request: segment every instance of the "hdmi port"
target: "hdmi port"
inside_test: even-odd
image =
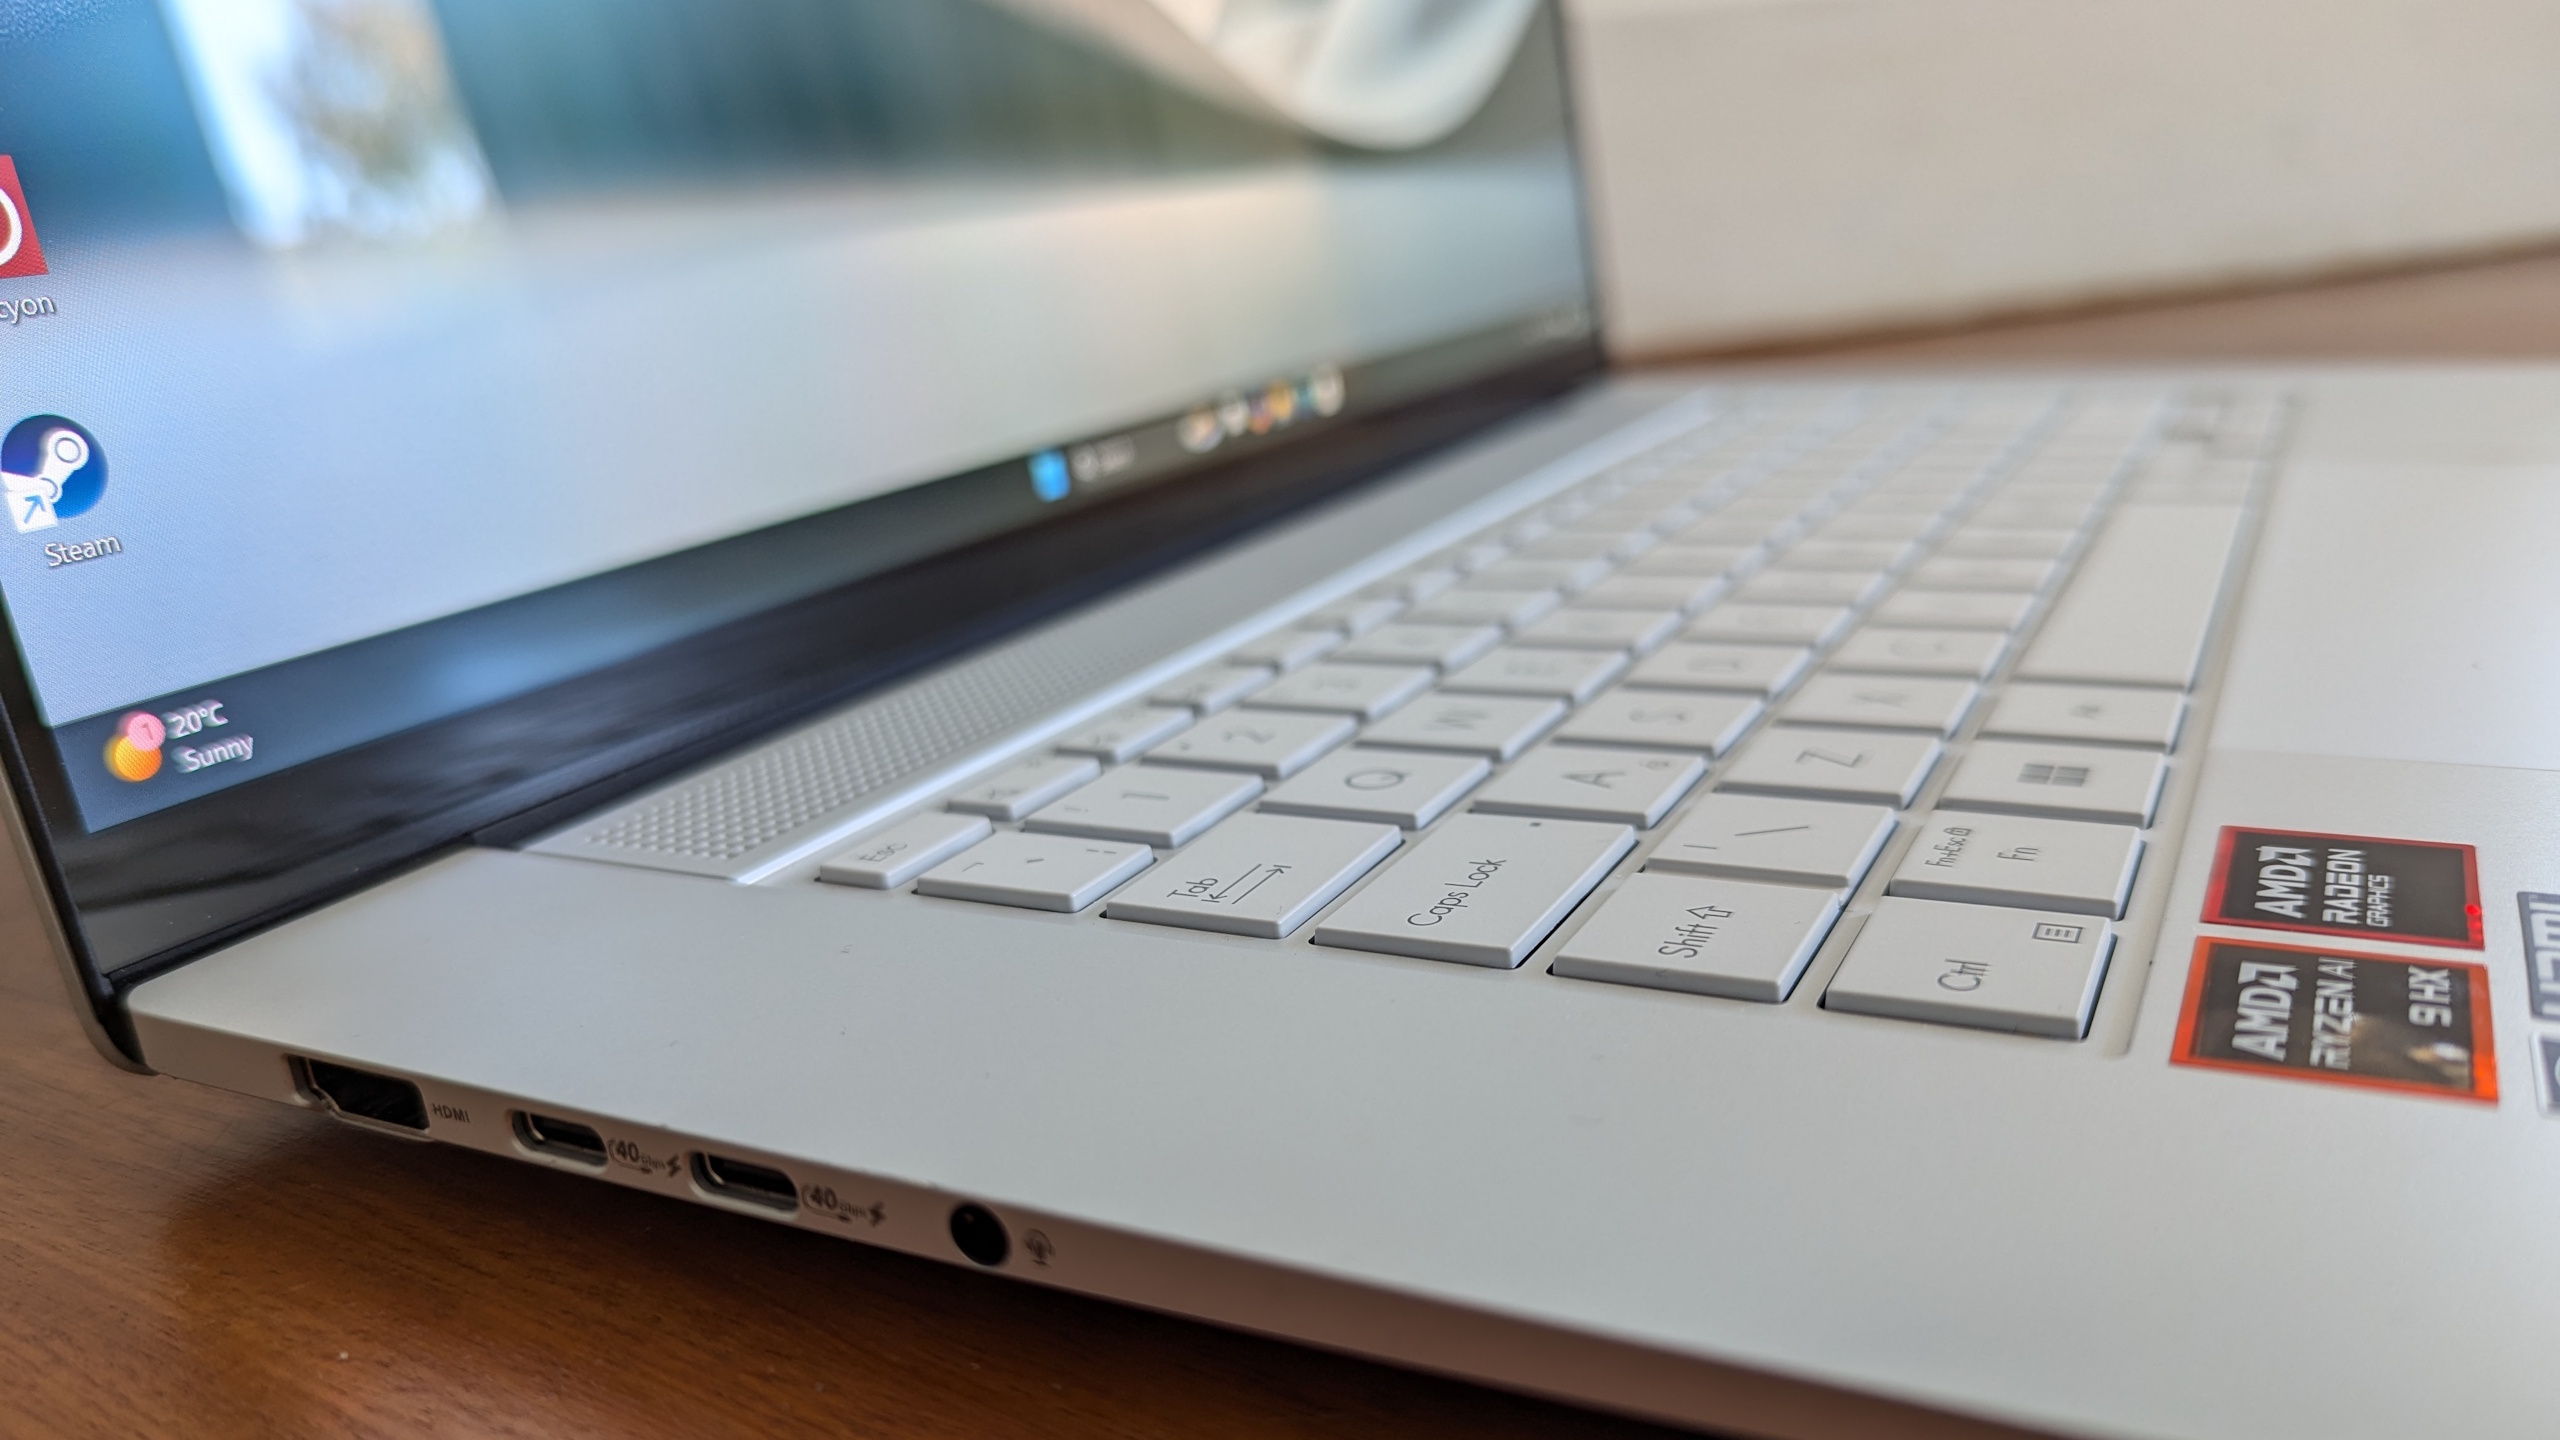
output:
[[[429,1127],[427,1107],[419,1087],[408,1080],[319,1060],[292,1056],[290,1062],[298,1085],[307,1098],[316,1101],[338,1117],[369,1128],[389,1128],[423,1134]]]
[[[769,1167],[695,1151],[691,1158],[691,1172],[697,1187],[706,1197],[749,1204],[786,1213],[796,1211],[798,1202],[795,1184],[785,1173]]]
[[[516,1110],[511,1117],[515,1137],[523,1148],[536,1154],[598,1168],[607,1164],[606,1148],[599,1131],[582,1123]]]

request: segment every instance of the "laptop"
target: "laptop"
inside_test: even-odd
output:
[[[2544,1349],[2559,1324],[2560,768],[2552,717],[2560,377],[2531,369],[2094,373],[1753,383],[1605,367],[1556,14],[1540,4],[1209,6],[1138,0],[105,0],[0,11],[0,347],[9,803],[72,990],[107,1060],[420,1139],[1015,1278],[1620,1412],[1733,1433],[2228,1437],[2548,1434]]]

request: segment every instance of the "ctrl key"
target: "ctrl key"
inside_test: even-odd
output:
[[[1824,1007],[1837,1011],[2073,1040],[2084,1036],[2113,942],[2108,923],[2088,916],[1886,897],[1866,925],[1824,995]]]
[[[916,884],[917,894],[1061,912],[1081,911],[1153,863],[1150,846],[1019,832],[1006,832],[994,836],[927,872]]]

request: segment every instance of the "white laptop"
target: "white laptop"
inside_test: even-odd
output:
[[[0,403],[9,797],[74,992],[114,1062],[856,1242],[1617,1411],[1735,1433],[2273,1437],[2548,1436],[2560,1305],[2560,720],[2560,375],[2530,370],[2080,375],[1763,385],[1604,373],[1553,14],[1528,4],[1259,8],[901,0],[118,0],[16,11],[0,30]]]

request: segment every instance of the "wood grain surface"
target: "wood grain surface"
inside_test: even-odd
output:
[[[612,1435],[1633,1437],[1666,1431],[1008,1282],[467,1152],[362,1135],[315,1115],[108,1067],[80,1037],[13,865],[0,874],[0,1435],[151,1436]],[[1788,366],[2325,357],[2560,357],[2560,255],[1775,357]]]

